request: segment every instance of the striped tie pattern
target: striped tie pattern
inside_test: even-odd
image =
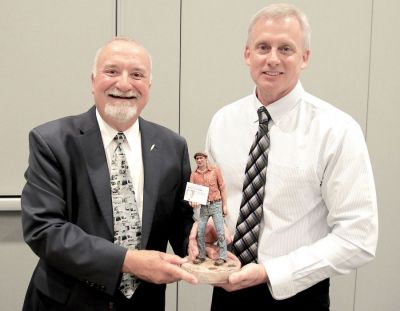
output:
[[[114,243],[130,249],[139,249],[141,241],[141,226],[140,217],[137,209],[135,195],[131,178],[125,154],[123,150],[122,143],[126,141],[125,134],[120,132],[113,138],[117,145],[112,157],[111,164],[111,186],[114,224]],[[137,278],[127,273],[123,273],[120,286],[120,290],[127,298],[131,298],[134,292],[140,283]]]
[[[254,141],[251,147],[245,173],[245,178],[243,186],[243,193],[240,210],[233,243],[233,251],[240,260],[243,265],[253,262],[257,262],[257,249],[260,225],[263,212],[263,206],[264,192],[268,159],[268,154],[270,143],[268,128],[268,124],[270,116],[264,105],[258,109],[259,127]]]

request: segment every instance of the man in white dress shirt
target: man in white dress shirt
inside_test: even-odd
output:
[[[292,5],[274,4],[263,9],[254,16],[250,24],[244,57],[256,86],[252,94],[220,109],[212,119],[207,136],[206,148],[210,161],[216,163],[220,168],[226,184],[229,210],[226,220],[229,231],[234,235],[239,213],[245,169],[250,149],[258,127],[257,109],[264,105],[272,119],[269,123],[270,144],[260,234],[258,240],[258,262],[244,265],[240,271],[231,275],[228,283],[214,287],[212,310],[232,310],[256,308],[260,310],[329,310],[329,278],[335,275],[348,273],[373,259],[375,255],[378,232],[377,207],[374,181],[369,157],[362,130],[350,116],[326,102],[311,95],[304,90],[299,80],[301,71],[307,66],[310,53],[310,29],[306,16]],[[191,254],[197,254],[194,246],[192,229],[191,244]]]

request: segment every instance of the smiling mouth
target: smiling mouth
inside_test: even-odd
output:
[[[137,92],[132,90],[131,91],[123,92],[117,89],[111,89],[106,92],[106,95],[114,99],[121,100],[133,100],[140,99],[141,95]]]
[[[283,72],[273,71],[263,71],[262,73],[265,75],[275,77],[273,76],[278,76],[282,74],[283,74]]]
[[[136,96],[125,96],[110,94],[107,95],[115,99],[129,99],[127,100],[135,99],[138,97]]]

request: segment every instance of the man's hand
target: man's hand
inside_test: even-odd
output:
[[[206,251],[208,257],[212,259],[219,259],[219,248],[214,244],[218,239],[216,231],[211,217],[207,223],[205,231],[205,235]],[[199,223],[195,222],[192,227],[189,238],[189,244],[188,249],[189,259],[192,260],[198,256],[199,252],[198,248],[197,239],[198,224]],[[224,229],[226,242],[228,244],[232,242],[232,237],[226,225],[224,225]]]
[[[157,251],[143,250],[128,250],[125,257],[122,268],[122,272],[130,273],[136,276],[140,279],[157,284],[163,284],[170,283],[182,280],[192,284],[197,284],[198,282],[197,278],[193,275],[180,268],[180,265],[188,261],[186,258],[182,258],[178,256]]]
[[[223,204],[222,209],[223,213],[223,217],[227,216],[228,214],[228,209],[226,204]]]
[[[250,263],[242,267],[240,271],[233,273],[229,276],[228,283],[219,284],[215,284],[215,286],[221,287],[230,292],[264,283],[268,282],[268,277],[266,272],[264,266],[261,264]]]
[[[200,204],[195,202],[189,201],[189,205],[194,209],[200,207]]]

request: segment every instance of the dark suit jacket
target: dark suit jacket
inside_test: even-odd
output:
[[[25,240],[40,259],[32,277],[25,301],[25,306],[34,304],[38,294],[60,304],[66,310],[106,310],[110,300],[117,293],[121,275],[120,270],[127,250],[113,243],[113,222],[109,172],[101,136],[93,107],[86,113],[49,122],[32,130],[29,136],[30,155],[28,168],[25,175],[27,181],[22,193],[22,221]],[[168,240],[176,254],[182,256],[186,253],[187,241],[192,223],[192,210],[183,200],[183,191],[191,172],[186,141],[177,134],[166,128],[139,118],[139,125],[141,133],[144,171],[143,213],[142,220],[142,249],[166,251]],[[164,301],[165,285],[156,285],[143,282],[138,291],[143,299],[150,299]]]

